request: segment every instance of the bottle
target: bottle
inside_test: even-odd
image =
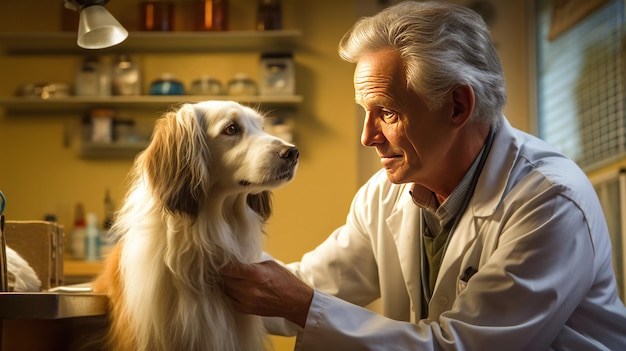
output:
[[[101,62],[100,67],[98,89],[98,96],[102,96],[106,97],[111,96],[112,92],[112,70],[111,65],[107,62]]]
[[[140,10],[141,24],[140,29],[143,31],[174,31],[174,19],[175,5],[174,1],[158,0],[154,0],[152,1],[140,1]]]
[[[110,109],[104,108],[97,108],[90,111],[91,123],[91,135],[89,141],[97,143],[111,143],[113,140],[113,133],[114,111]]]
[[[77,203],[75,209],[75,214],[74,227],[71,233],[70,237],[71,237],[70,241],[71,253],[72,257],[77,260],[83,260],[85,256],[85,238],[86,224],[84,216],[84,209],[82,203]]]
[[[106,65],[96,56],[86,56],[77,71],[75,86],[75,95],[80,96],[111,96],[111,76],[110,67]]]
[[[100,60],[94,56],[88,56],[83,59],[82,65],[77,70],[75,86],[75,95],[80,96],[97,96],[99,91]]]
[[[195,14],[194,29],[197,31],[224,31],[228,30],[228,0],[195,0],[194,16]]]
[[[120,54],[116,59],[113,69],[112,87],[114,95],[120,95],[124,96],[133,95],[141,95],[141,76],[140,71],[136,63],[126,54]]]
[[[96,213],[88,213],[87,216],[87,226],[85,230],[85,261],[96,261],[100,259],[99,247],[99,243],[100,231],[98,225],[98,219]]]
[[[274,30],[278,30],[282,29],[282,19],[281,0],[258,0],[257,27],[258,31]]]

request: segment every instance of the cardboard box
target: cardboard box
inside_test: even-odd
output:
[[[41,281],[43,291],[63,284],[63,254],[64,250],[63,245],[63,226],[56,223],[44,221],[11,221],[7,220],[5,223],[5,229],[4,233],[7,246],[13,249],[29,263]]]

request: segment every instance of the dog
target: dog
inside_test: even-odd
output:
[[[263,116],[256,110],[231,101],[206,101],[193,104],[183,104],[177,110],[165,114],[157,122],[149,145],[136,159],[130,174],[129,190],[115,217],[112,232],[119,242],[106,259],[104,271],[92,284],[93,290],[109,297],[108,330],[105,340],[107,349],[118,351],[236,351],[261,351],[268,346],[269,340],[260,317],[237,313],[221,288],[219,269],[231,262],[254,263],[261,258],[264,226],[271,213],[271,191],[293,180],[298,164],[299,152],[295,146],[263,131]]]

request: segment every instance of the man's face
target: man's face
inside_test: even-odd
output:
[[[375,148],[390,181],[397,184],[415,182],[427,187],[445,172],[446,163],[455,159],[452,153],[452,127],[450,121],[454,109],[450,97],[446,99],[440,108],[430,109],[424,99],[407,86],[405,67],[398,53],[392,49],[366,55],[358,61],[354,76],[356,102],[366,111],[361,139],[363,145]]]

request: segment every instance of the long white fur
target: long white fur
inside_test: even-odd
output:
[[[5,246],[6,251],[7,271],[9,275],[9,288],[16,292],[36,292],[41,290],[41,282],[35,271],[25,259],[14,250],[8,246]]]
[[[118,256],[109,258],[106,272],[94,284],[94,288],[107,293],[110,297],[112,324],[108,342],[110,348],[117,350],[160,351],[242,351],[264,350],[268,343],[260,317],[236,313],[221,289],[218,270],[230,261],[250,263],[259,261],[262,251],[262,235],[265,219],[247,205],[247,196],[277,187],[292,179],[296,165],[277,166],[282,160],[276,158],[282,151],[293,146],[262,131],[262,116],[253,110],[233,102],[213,101],[191,105],[184,105],[176,112],[170,113],[158,122],[151,144],[137,159],[131,175],[131,186],[123,204],[117,214],[113,232],[119,236]],[[233,122],[240,131],[231,136]],[[119,279],[119,283],[111,283],[111,279]]]

